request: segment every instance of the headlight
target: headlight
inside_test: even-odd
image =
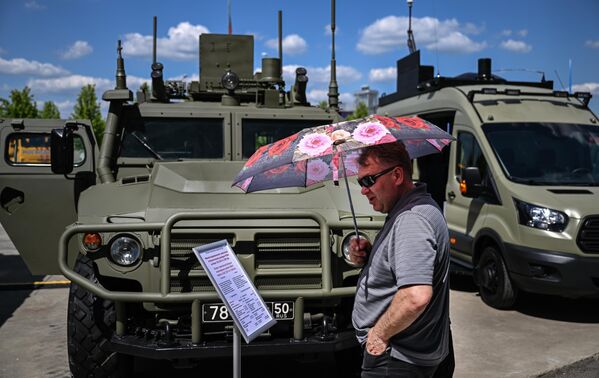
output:
[[[531,204],[515,199],[513,199],[518,210],[518,216],[520,224],[539,229],[557,232],[562,232],[565,228],[568,222],[568,217],[565,213],[555,210]]]
[[[344,237],[341,248],[342,248],[342,252],[345,260],[348,264],[352,266],[357,266],[351,261],[350,256],[350,245],[351,239],[355,238],[356,237],[355,232],[352,232]],[[364,234],[363,233],[359,233],[359,237],[367,240],[370,242],[369,238]]]
[[[110,251],[111,257],[113,261],[120,265],[127,266],[132,265],[138,261],[141,256],[141,247],[140,242],[136,239],[130,236],[120,236],[112,240],[110,247]]]

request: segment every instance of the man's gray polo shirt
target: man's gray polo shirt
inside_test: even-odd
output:
[[[367,333],[389,306],[394,296],[401,287],[415,285],[432,285],[433,294],[430,302],[422,314],[407,328],[390,339],[391,355],[400,360],[417,365],[430,366],[439,364],[448,354],[449,330],[449,254],[448,229],[444,218],[437,205],[427,192],[425,184],[416,184],[415,188],[401,197],[388,215],[383,228],[374,243],[368,262],[364,268],[358,282],[352,318],[359,342],[365,343]]]

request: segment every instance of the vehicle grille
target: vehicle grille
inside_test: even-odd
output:
[[[256,235],[255,240],[248,242],[238,242],[234,244],[234,234],[211,235],[200,238],[196,235],[184,234],[171,234],[171,281],[170,286],[171,292],[190,292],[213,291],[212,284],[192,251],[193,247],[210,243],[225,239],[232,245],[235,252],[241,254],[254,254],[254,269],[259,269],[253,275],[255,286],[259,289],[286,289],[291,287],[301,289],[317,289],[322,287],[321,273],[320,238],[320,234],[301,234],[297,235],[265,234]],[[314,268],[311,274],[297,274],[297,268]],[[260,272],[266,271],[270,274],[262,276]]]
[[[577,244],[582,251],[586,253],[599,253],[599,216],[592,216],[594,217],[589,217],[584,220],[580,229],[577,240]]]

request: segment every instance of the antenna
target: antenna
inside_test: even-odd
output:
[[[416,50],[416,45],[411,27],[412,13],[413,0],[407,0],[408,5],[409,9],[409,25],[407,33],[408,34],[408,38],[407,43],[410,54],[414,53],[417,49]]]
[[[561,79],[557,70],[554,70],[555,74],[559,81],[563,91],[564,89],[565,91],[565,87]]]
[[[281,67],[280,72],[280,76],[282,79],[283,75],[283,66],[282,57],[283,59],[282,53],[283,49],[282,34],[282,12],[280,9],[278,12],[278,41],[279,55],[280,67]]]
[[[329,109],[333,110],[338,113],[339,109],[339,103],[338,99],[339,95],[338,91],[338,87],[336,79],[336,71],[335,48],[335,0],[331,0],[331,15],[332,19],[331,23],[332,41],[332,47],[331,70],[331,75],[328,95],[329,101]]]
[[[157,16],[154,16],[153,19],[153,59],[152,63],[155,64],[156,62],[157,38]]]
[[[116,81],[116,85],[115,89],[127,89],[125,68],[124,65],[124,60],[122,56],[122,49],[121,40],[118,40],[117,49],[118,55],[117,60]]]

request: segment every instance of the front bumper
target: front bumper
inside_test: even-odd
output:
[[[599,297],[599,256],[595,257],[581,256],[519,246],[505,243],[504,258],[511,277],[518,288],[530,292],[575,298],[582,297]]]
[[[112,336],[110,349],[116,352],[139,357],[157,359],[200,359],[233,356],[233,340],[227,340],[193,343],[189,340],[179,341],[175,340],[171,343],[166,343],[159,341],[152,341],[136,336]],[[326,337],[315,336],[297,340],[290,338],[283,338],[262,340],[258,338],[249,344],[241,343],[241,352],[243,356],[277,355],[311,353],[332,353],[359,346],[354,330],[345,330]]]
[[[216,291],[171,292],[171,271],[170,260],[171,232],[177,222],[195,220],[252,219],[311,219],[319,226],[320,239],[321,287],[313,289],[274,289],[260,290],[261,297],[266,300],[294,300],[296,315],[291,325],[292,333],[286,338],[273,338],[254,341],[251,347],[246,345],[249,354],[274,353],[301,353],[305,351],[327,350],[332,351],[350,348],[356,345],[353,332],[344,330],[330,335],[323,339],[311,335],[306,337],[304,331],[304,302],[313,301],[320,302],[324,299],[341,299],[348,300],[355,295],[355,286],[334,287],[332,275],[330,228],[325,219],[316,212],[271,212],[267,214],[256,212],[214,213],[196,212],[174,214],[164,222],[75,225],[67,229],[60,239],[58,255],[60,268],[63,274],[73,282],[97,296],[114,302],[116,307],[116,328],[112,341],[115,351],[136,355],[157,358],[181,358],[188,355],[192,358],[230,354],[230,344],[224,339],[216,341],[207,341],[203,334],[205,327],[201,319],[201,307],[202,303],[221,302]],[[68,243],[74,236],[86,232],[160,232],[160,276],[159,291],[149,292],[112,291],[83,277],[68,266]],[[135,322],[127,312],[127,303],[183,304],[188,305],[191,323],[190,334],[187,338],[165,344],[164,341],[152,340],[134,335],[130,328]],[[374,224],[365,228],[373,228],[380,225]]]

